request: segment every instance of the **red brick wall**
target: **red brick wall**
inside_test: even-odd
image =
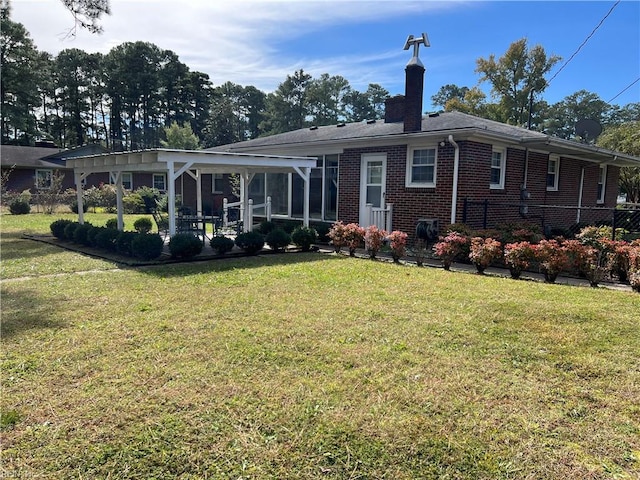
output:
[[[454,148],[448,143],[438,148],[436,188],[405,188],[407,145],[347,149],[340,157],[339,201],[338,218],[346,223],[359,222],[360,168],[362,153],[387,153],[386,202],[394,204],[393,219],[393,228],[413,234],[417,220],[421,218],[438,218],[441,232],[450,222],[454,152]],[[489,204],[487,226],[491,227],[510,222],[529,222],[548,228],[561,227],[565,228],[575,223],[577,208],[555,209],[530,207],[528,217],[522,218],[519,210],[521,190],[524,180],[526,153],[524,149],[506,148],[505,189],[490,189],[490,180],[492,145],[473,141],[459,141],[460,155],[457,212],[456,221],[462,222],[464,199],[481,202],[488,199]],[[618,167],[608,167],[605,205],[596,203],[599,166],[595,164],[564,157],[560,158],[559,188],[557,192],[546,191],[546,182],[548,155],[543,153],[528,151],[527,189],[531,195],[528,204],[535,205],[577,206],[581,169],[585,168],[582,206],[615,206],[617,195],[617,180],[619,171]],[[479,205],[467,209],[467,223],[480,229],[483,221],[483,206]],[[583,211],[581,221],[596,221],[611,215],[607,212],[588,213]]]

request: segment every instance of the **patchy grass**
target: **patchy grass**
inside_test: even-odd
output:
[[[640,296],[633,293],[523,282],[321,254],[287,254],[77,275],[67,274],[2,281],[2,389],[0,408],[10,427],[2,430],[3,467],[8,472],[52,478],[394,478],[561,478],[565,479],[636,478],[640,475],[640,337],[639,326]],[[67,251],[56,260],[61,271],[78,272],[82,264]],[[3,215],[3,257],[16,246],[4,244],[5,219]],[[38,243],[34,250],[52,248]]]

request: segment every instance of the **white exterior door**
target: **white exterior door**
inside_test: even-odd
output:
[[[386,169],[387,157],[385,153],[376,153],[374,154],[363,154],[361,158],[361,176],[359,225],[363,227],[369,226],[370,220],[367,216],[367,209],[365,208],[367,204],[372,204],[373,208],[385,208]]]

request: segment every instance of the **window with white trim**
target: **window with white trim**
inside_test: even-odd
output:
[[[436,187],[437,165],[437,147],[417,147],[409,149],[407,161],[406,178],[406,187]]]
[[[121,172],[122,180],[122,184],[124,189],[129,190],[133,190],[133,176],[131,172],[123,172],[122,174]]]
[[[53,175],[53,171],[49,169],[43,170],[45,169],[37,169],[35,176],[35,185],[36,189],[51,189],[52,185]]]
[[[547,191],[557,191],[559,183],[559,172],[560,160],[558,156],[550,156],[548,160],[547,180],[546,181]]]
[[[128,190],[133,190],[132,172],[121,172],[122,183],[123,189]],[[117,172],[110,172],[109,180],[111,184],[116,185],[116,178]]]
[[[153,188],[154,188],[161,191],[165,191],[166,189],[166,175],[162,173],[154,173],[153,176]]]
[[[491,161],[490,184],[490,189],[504,189],[505,182],[506,162],[506,154],[505,149],[493,147]]]
[[[213,180],[212,184],[213,192],[211,193],[223,193],[224,189],[224,175],[221,173],[214,173],[213,176]]]
[[[597,187],[597,203],[605,203],[606,186],[607,166],[603,165],[604,166],[600,166]]]

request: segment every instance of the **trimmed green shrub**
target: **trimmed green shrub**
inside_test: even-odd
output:
[[[295,245],[299,246],[303,251],[309,251],[312,244],[316,242],[318,237],[316,230],[313,228],[301,226],[296,228],[291,235],[291,239]]]
[[[330,239],[327,237],[331,227],[331,223],[321,222],[315,222],[311,224],[311,228],[315,229],[317,234],[317,240],[314,241],[319,241],[324,243],[328,243]]]
[[[70,208],[72,212],[77,214],[78,212],[78,204],[77,199],[74,199],[70,204]],[[88,206],[87,202],[83,202],[83,212],[86,213],[89,208],[89,204]]]
[[[265,241],[263,236],[259,233],[255,232],[245,232],[240,234],[236,237],[235,244],[240,248],[247,254],[254,255],[261,251],[264,246]]]
[[[96,235],[95,240],[97,247],[108,251],[116,251],[116,240],[121,231],[117,230],[118,229],[105,228]]]
[[[111,218],[107,220],[105,226],[109,229],[118,229],[118,225],[117,218]]]
[[[175,235],[170,239],[169,246],[169,250],[173,258],[191,258],[201,253],[203,246],[201,240],[195,235],[188,233],[180,233]]]
[[[16,215],[22,215],[30,213],[30,208],[31,210],[30,204],[26,201],[20,198],[17,198],[10,202],[9,207],[11,214]]]
[[[93,226],[89,223],[78,225],[75,229],[73,233],[73,242],[84,245],[90,245],[88,238],[88,233]]]
[[[50,224],[50,229],[53,236],[64,241],[65,237],[65,227],[74,222],[67,219],[58,219]]]
[[[132,240],[132,252],[135,257],[141,258],[147,260],[155,259],[161,255],[164,247],[164,242],[161,236],[157,234],[139,234]]]
[[[217,254],[222,255],[232,250],[234,246],[234,240],[230,238],[220,235],[215,235],[210,241],[210,246]]]
[[[146,206],[144,201],[141,196],[137,193],[131,193],[123,197],[123,205],[124,213],[131,214],[137,214],[146,212]]]
[[[152,222],[149,218],[145,217],[144,217],[137,219],[134,223],[134,229],[139,233],[149,233],[151,230],[153,226]]]
[[[70,222],[69,224],[65,226],[64,231],[64,239],[68,241],[73,241],[74,239],[74,234],[75,230],[80,224],[77,222]]]
[[[89,230],[87,235],[87,239],[90,246],[95,247],[97,247],[97,242],[96,238],[99,233],[104,230],[105,230],[105,227],[101,227],[93,226]]]
[[[117,252],[123,255],[131,256],[133,255],[132,248],[132,243],[134,239],[139,233],[128,231],[121,231],[116,239],[116,252]]]
[[[270,246],[272,250],[277,251],[283,251],[291,242],[291,235],[280,228],[276,228],[266,235],[265,242]]]
[[[259,233],[266,236],[267,235],[277,227],[275,223],[271,221],[265,220],[263,221],[262,221],[257,229]]]

